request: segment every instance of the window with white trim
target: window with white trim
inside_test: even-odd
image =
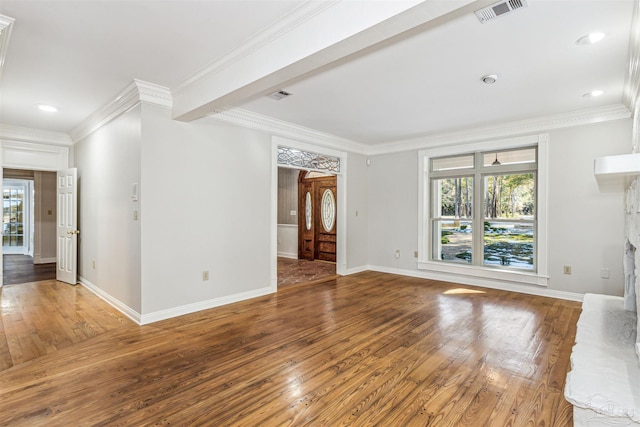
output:
[[[466,147],[452,147],[421,151],[421,169],[424,173],[421,185],[421,224],[419,268],[464,275],[534,284],[546,285],[546,175],[546,134],[500,141],[471,144]]]
[[[537,169],[536,147],[520,149],[470,153],[457,156],[432,158],[430,162],[430,224],[432,231],[431,260],[452,263],[463,263],[482,266],[535,271],[535,254],[536,222],[535,218]]]

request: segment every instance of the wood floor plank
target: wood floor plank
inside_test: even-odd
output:
[[[374,272],[366,272],[321,283],[291,286],[278,293],[141,327],[119,317],[83,288],[43,285],[31,289],[41,302],[59,313],[29,311],[20,292],[0,293],[0,298],[13,308],[1,314],[0,356],[7,367],[0,375],[0,425],[97,425],[352,426],[394,426],[571,425],[571,408],[561,395],[581,304],[570,302]],[[7,363],[2,348],[2,335],[17,363]],[[69,303],[70,292],[85,300],[80,311]]]

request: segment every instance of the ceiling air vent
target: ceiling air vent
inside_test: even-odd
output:
[[[280,100],[287,97],[291,95],[291,93],[289,93],[283,90],[280,90],[276,92],[269,95],[267,96],[270,98],[276,100]]]
[[[528,7],[527,0],[506,0],[494,4],[485,8],[475,11],[475,13],[480,22],[483,23],[493,20],[501,16],[509,13],[515,10],[522,8]]]

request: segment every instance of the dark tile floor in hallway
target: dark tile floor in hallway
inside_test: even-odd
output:
[[[15,254],[3,254],[3,284],[6,285],[26,283],[47,280],[51,280],[56,278],[56,263],[34,264],[32,256]]]
[[[278,280],[278,287],[300,283],[312,282],[336,276],[336,267],[335,263],[316,260],[312,261],[284,258],[279,257],[277,262]]]

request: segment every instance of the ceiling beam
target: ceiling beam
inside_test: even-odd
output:
[[[173,118],[184,121],[190,121],[243,102],[285,88],[286,84],[362,51],[416,30],[423,31],[431,26],[438,25],[464,13],[470,13],[495,2],[483,0],[413,0],[373,2],[337,1],[307,2],[282,21],[182,83],[173,89]]]

